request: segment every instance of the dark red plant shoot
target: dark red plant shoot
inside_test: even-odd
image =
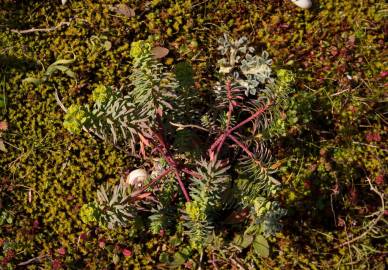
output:
[[[228,107],[226,127],[225,131],[220,136],[216,138],[207,151],[210,160],[215,160],[223,147],[226,139],[230,139],[244,151],[248,156],[253,157],[253,153],[249,150],[247,146],[240,142],[237,137],[233,135],[233,132],[259,117],[269,109],[273,102],[268,103],[262,107],[257,109],[253,114],[233,127],[230,127],[230,125],[233,113],[235,107],[239,105],[236,100],[243,99],[243,97],[237,94],[241,91],[236,88],[232,88],[230,79],[226,83],[227,96],[228,102]],[[130,196],[133,198],[138,197],[147,189],[155,185],[160,180],[171,173],[175,175],[181,190],[187,202],[190,202],[190,198],[187,190],[183,182],[183,175],[186,175],[195,177],[199,177],[199,175],[188,168],[180,164],[176,161],[171,153],[171,149],[164,139],[164,132],[161,119],[159,115],[157,115],[158,129],[154,131],[155,144],[157,145],[156,149],[168,164],[169,168],[165,169],[159,176],[153,179],[150,183]]]

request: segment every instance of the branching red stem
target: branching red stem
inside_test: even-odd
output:
[[[179,168],[176,162],[170,153],[166,143],[163,137],[163,131],[162,124],[158,116],[159,126],[159,130],[155,131],[154,134],[160,146],[156,148],[165,159],[170,166],[170,168],[164,171],[150,183],[144,187],[140,190],[131,195],[132,198],[137,196],[141,193],[148,188],[153,185],[163,177],[169,173],[174,171],[183,194],[187,202],[191,201],[188,193],[186,189],[182,180],[181,174],[182,172],[190,175],[194,177],[199,178],[200,176],[196,173],[187,168]],[[258,110],[253,114],[249,117],[232,128],[230,126],[231,118],[234,106],[232,96],[231,82],[229,80],[226,85],[227,91],[227,96],[229,100],[229,103],[227,116],[226,131],[218,137],[215,141],[211,146],[209,150],[210,159],[214,159],[215,157],[214,151],[217,147],[217,154],[222,147],[226,138],[228,137],[232,140],[244,150],[250,157],[254,156],[247,147],[231,134],[235,130],[239,128],[259,116],[267,110],[272,103],[271,102],[262,108]]]
[[[228,106],[227,119],[226,126],[225,130],[227,131],[230,127],[230,125],[233,109],[234,108],[233,103],[233,99],[231,91],[231,82],[229,79],[226,83],[226,87],[228,102],[229,102]],[[224,142],[226,138],[226,136],[224,135],[221,140],[217,148],[216,153],[219,153]]]
[[[225,140],[225,138],[230,136],[232,132],[249,122],[258,117],[266,111],[272,104],[272,102],[270,102],[263,107],[259,109],[253,114],[249,117],[238,124],[232,128],[231,128],[227,130],[217,138],[211,146],[209,150],[209,155],[212,160],[215,156],[214,152],[217,147],[217,153],[218,153],[222,146]]]
[[[179,169],[177,164],[170,153],[166,143],[165,142],[162,133],[163,131],[161,122],[159,118],[158,117],[159,123],[159,131],[155,131],[154,133],[161,147],[158,148],[158,150],[163,157],[164,157],[166,161],[170,166],[172,170],[174,170],[180,187],[184,195],[187,202],[191,201],[187,191],[184,185],[180,173],[181,175],[181,170]]]
[[[240,142],[237,138],[230,134],[230,135],[227,136],[232,140],[243,149],[243,150],[249,157],[254,158],[254,154],[249,150],[247,146]]]
[[[201,177],[201,175],[187,168],[182,168],[181,171],[194,177],[200,179]]]
[[[190,202],[191,200],[187,191],[185,187],[181,178],[180,173],[176,168],[175,170],[175,174],[177,178],[178,182],[183,193],[187,202]]]
[[[239,123],[239,124],[227,131],[227,136],[229,136],[232,132],[249,122],[258,117],[263,113],[268,110],[268,109],[272,104],[272,102],[270,102],[263,107],[257,111],[252,115],[243,121]]]

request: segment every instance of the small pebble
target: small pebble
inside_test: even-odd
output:
[[[307,9],[311,7],[312,5],[312,4],[311,0],[291,0],[293,3],[301,8]]]

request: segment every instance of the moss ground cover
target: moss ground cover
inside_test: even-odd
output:
[[[274,67],[291,70],[295,77],[295,89],[276,126],[278,137],[273,148],[277,159],[277,177],[283,185],[282,204],[289,214],[283,219],[284,229],[278,234],[270,238],[271,250],[269,258],[253,258],[257,268],[266,269],[382,269],[387,262],[386,221],[383,216],[374,224],[377,212],[382,210],[379,194],[370,189],[370,183],[380,193],[386,193],[387,135],[386,102],[387,71],[386,60],[386,25],[387,7],[380,1],[340,1],[332,0],[316,1],[310,10],[301,10],[288,1],[162,1],[68,1],[64,6],[58,1],[4,1],[0,3],[0,122],[7,121],[6,131],[0,130],[7,151],[0,151],[0,267],[6,269],[22,268],[33,269],[148,269],[176,267],[187,268],[194,267],[200,256],[185,249],[186,242],[178,235],[152,235],[133,228],[109,230],[85,224],[79,216],[83,205],[93,200],[95,192],[101,184],[118,182],[121,176],[140,165],[138,159],[128,157],[113,147],[85,133],[78,135],[70,134],[63,126],[64,115],[53,96],[56,89],[65,105],[92,103],[92,90],[101,85],[130,85],[130,48],[133,41],[150,39],[171,51],[161,60],[172,69],[184,60],[192,66],[195,86],[199,95],[206,97],[208,88],[212,87],[214,62],[218,38],[227,32],[234,36],[247,36],[258,48],[265,49],[274,61]],[[58,70],[46,82],[37,86],[21,82],[28,77],[43,77],[48,66],[59,59],[75,59],[69,66],[76,75],[76,80]],[[247,262],[232,259],[225,262],[206,262],[203,268],[237,269]]]

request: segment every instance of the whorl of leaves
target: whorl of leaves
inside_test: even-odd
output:
[[[191,243],[194,248],[201,249],[203,245],[206,241],[207,237],[211,232],[214,226],[212,218],[214,217],[216,212],[222,208],[222,195],[229,186],[230,182],[230,176],[226,173],[230,166],[223,166],[219,160],[207,161],[202,159],[198,164],[197,173],[199,177],[191,177],[192,183],[190,190],[191,202],[186,203],[186,216],[187,222],[184,224],[187,229],[186,233],[189,235]]]
[[[200,220],[187,220],[184,224],[186,231],[185,230],[186,235],[188,235],[191,246],[195,249],[200,250],[207,246],[209,236],[213,231],[214,233],[214,227],[206,220],[202,220],[198,219]]]
[[[132,88],[130,94],[133,99],[134,103],[138,108],[142,108],[149,119],[154,119],[156,115],[160,115],[167,109],[172,109],[170,101],[176,98],[175,91],[179,85],[173,73],[166,72],[164,66],[152,58],[152,53],[143,53],[140,57],[134,59],[133,73],[130,76]]]
[[[149,123],[144,111],[136,107],[130,96],[124,96],[118,91],[114,91],[109,88],[107,98],[101,102],[96,102],[91,110],[87,112],[87,120],[84,124],[85,127],[91,129],[105,140],[113,142],[115,144],[124,144],[129,146],[132,151],[134,151],[136,145],[139,141],[139,136],[148,137],[149,135]]]
[[[230,166],[225,166],[221,164],[221,161],[217,160],[207,161],[203,159],[198,163],[197,173],[201,177],[191,177],[192,184],[190,187],[190,195],[193,200],[199,202],[208,207],[209,208],[205,210],[208,212],[218,208],[221,201],[221,197],[224,191],[228,188],[228,184],[230,180],[230,176],[226,173]]]
[[[108,228],[113,228],[119,226],[124,226],[128,225],[128,221],[133,218],[136,214],[136,210],[132,205],[128,203],[130,199],[130,189],[122,182],[112,188],[101,186],[100,190],[97,191],[97,203],[99,210],[99,222],[102,224],[107,225]]]
[[[162,229],[165,230],[173,227],[174,224],[177,216],[177,212],[175,208],[171,206],[165,206],[160,203],[159,202],[156,206],[151,209],[152,214],[148,218],[150,221],[150,231],[154,234],[159,234]]]
[[[279,204],[277,202],[273,202],[269,211],[263,217],[256,220],[254,221],[258,224],[260,224],[263,235],[267,237],[270,235],[273,235],[281,230],[283,226],[282,225],[280,221],[287,213],[286,209],[281,208]]]
[[[254,156],[252,157],[245,155],[242,156],[239,161],[240,171],[240,175],[243,177],[237,181],[237,185],[240,191],[242,198],[243,203],[247,206],[256,198],[263,195],[263,191],[268,189],[272,186],[281,184],[271,176],[275,171],[275,170],[271,168],[271,163],[272,157],[270,152],[263,143],[256,143],[256,144],[252,152]]]
[[[148,218],[150,222],[150,231],[154,234],[159,234],[162,229],[167,231],[173,227],[178,216],[178,212],[175,204],[173,203],[175,194],[178,192],[178,187],[174,178],[170,176],[171,177],[166,178],[159,184],[158,189],[159,192],[155,192],[155,198],[154,202],[157,204],[152,203],[151,208],[151,214]],[[158,166],[162,166],[160,162]]]
[[[279,203],[275,201],[269,201],[263,197],[258,197],[252,201],[251,211],[252,223],[250,227],[246,231],[246,233],[253,233],[253,232],[262,234],[267,237],[270,235],[274,235],[277,232],[281,230],[282,226],[280,222],[281,218],[286,215],[287,211],[280,207]]]
[[[265,111],[258,117],[254,119],[253,118],[252,125],[251,133],[254,137],[258,132],[262,132],[271,126],[274,117],[273,116],[274,112],[272,106],[272,108]],[[252,114],[259,110],[262,110],[270,101],[266,99],[257,99],[255,100],[250,100],[242,110],[248,112]]]

